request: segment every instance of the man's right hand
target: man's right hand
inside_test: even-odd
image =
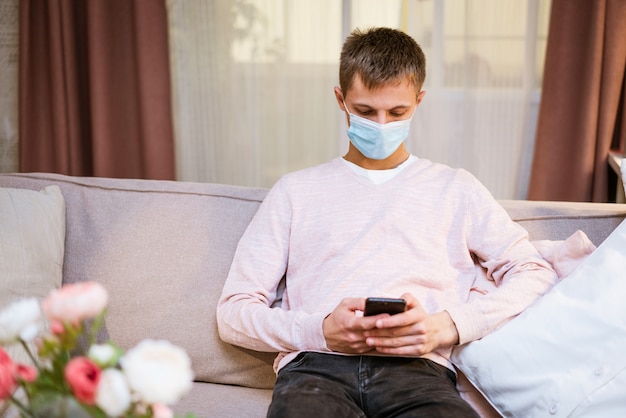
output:
[[[373,350],[373,347],[366,344],[366,339],[364,332],[375,327],[376,321],[375,317],[364,317],[357,315],[357,311],[363,311],[365,304],[365,298],[347,298],[342,300],[339,304],[323,321],[323,332],[326,340],[327,348],[333,351],[348,354],[362,354]]]

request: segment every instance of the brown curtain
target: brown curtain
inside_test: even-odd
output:
[[[552,0],[552,5],[541,102],[536,139],[535,151],[528,196],[530,200],[608,201],[609,191],[609,169],[607,156],[610,149],[623,150],[626,139],[626,87],[625,83],[626,53],[626,0]]]
[[[20,0],[19,134],[20,138],[20,172],[42,171],[71,175],[130,178],[175,179],[166,4],[164,0]]]

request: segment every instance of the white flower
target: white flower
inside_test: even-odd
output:
[[[108,416],[116,417],[122,415],[129,407],[131,403],[131,398],[130,389],[125,376],[122,372],[116,369],[110,368],[102,371],[100,381],[97,388],[96,397],[96,405],[102,409]]]
[[[132,390],[136,392],[142,400],[150,404],[159,403],[170,405],[175,403],[191,389],[193,378],[190,359],[184,350],[164,340],[143,340],[135,347],[129,350],[120,362]]]
[[[12,303],[0,313],[0,343],[8,343],[16,341],[19,338],[26,342],[32,341],[38,333],[42,325],[42,318],[40,305],[36,298],[27,298]]]
[[[110,344],[93,344],[89,349],[87,354],[88,358],[95,362],[97,364],[102,367],[114,366],[116,364],[119,357],[119,350]]]

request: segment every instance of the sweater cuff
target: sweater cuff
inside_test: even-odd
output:
[[[321,313],[316,313],[314,314],[306,315],[298,324],[296,331],[296,335],[298,336],[298,345],[297,349],[301,351],[330,351],[327,347],[323,331],[323,321],[327,314]]]
[[[465,304],[446,309],[455,325],[459,336],[459,345],[461,345],[473,341],[482,337],[487,324],[481,320],[481,315],[477,307],[471,304]]]

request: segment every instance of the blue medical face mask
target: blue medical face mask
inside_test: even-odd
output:
[[[408,119],[381,124],[354,114],[350,113],[344,101],[344,106],[350,117],[350,126],[346,132],[351,142],[365,157],[376,160],[381,160],[385,159],[395,152],[408,136],[410,125],[414,112]]]

